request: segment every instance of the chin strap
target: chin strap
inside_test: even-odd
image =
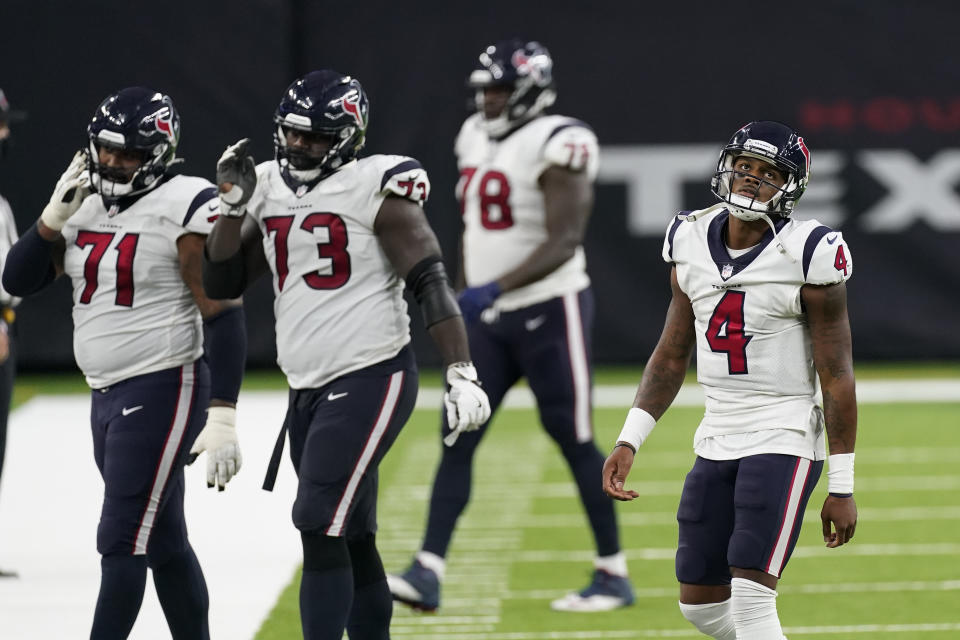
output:
[[[726,208],[729,204],[725,202],[719,202],[703,209],[693,211],[687,214],[680,215],[680,218],[686,221],[693,222],[697,220],[697,219],[715,211]]]
[[[680,218],[686,221],[693,222],[699,218],[718,210],[735,206],[727,202],[721,201],[706,208],[681,215]],[[788,251],[780,239],[775,226],[768,214],[764,213],[759,215],[769,226],[774,235],[774,239],[778,251],[794,263],[798,262],[796,258]]]
[[[796,263],[799,261],[788,251],[780,239],[774,224],[768,214],[762,214],[761,218],[767,222],[773,233],[776,246],[779,252],[787,257],[791,262]]]

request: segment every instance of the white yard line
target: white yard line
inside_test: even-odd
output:
[[[488,632],[471,632],[431,633],[428,637],[432,640],[608,640],[646,638],[705,638],[696,628],[685,629],[606,631],[600,630],[590,631]],[[795,627],[784,627],[784,634],[791,636],[821,635],[847,633],[852,634],[875,634],[879,633],[898,634],[910,633],[917,634],[952,632],[960,631],[960,622],[940,623],[848,625]]]
[[[934,379],[886,380],[857,380],[857,400],[859,404],[902,402],[960,402],[960,379]],[[638,385],[599,385],[594,388],[593,403],[596,408],[630,408]],[[703,391],[698,384],[688,383],[683,385],[672,406],[702,407],[704,403]],[[510,390],[504,398],[503,408],[532,408],[536,406],[532,393],[527,387],[519,386]],[[417,403],[418,408],[440,408],[442,400],[442,390],[438,388],[421,388]]]

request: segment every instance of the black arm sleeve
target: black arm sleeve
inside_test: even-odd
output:
[[[210,398],[225,401],[236,404],[246,363],[247,341],[245,318],[242,307],[232,307],[204,321],[204,347],[210,370],[211,384]]]
[[[247,285],[247,277],[243,252],[239,251],[226,260],[218,262],[211,261],[207,254],[206,248],[204,248],[202,271],[202,280],[205,293],[210,299],[233,299],[241,296]]]
[[[12,295],[23,297],[41,290],[56,278],[56,270],[51,256],[55,243],[44,239],[38,233],[36,225],[32,225],[11,248],[6,259],[2,276],[3,288]]]
[[[461,315],[460,309],[455,297],[440,256],[430,256],[417,263],[407,275],[406,282],[420,308],[426,328],[449,318]]]

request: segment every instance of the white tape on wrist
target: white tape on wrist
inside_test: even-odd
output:
[[[845,454],[836,454],[828,456],[828,492],[832,494],[848,495],[853,493],[854,489],[854,453],[847,453]]]
[[[622,430],[617,441],[629,443],[636,450],[641,446],[655,426],[656,422],[655,418],[643,409],[634,407],[629,410]]]

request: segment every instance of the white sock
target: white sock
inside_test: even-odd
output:
[[[719,640],[736,640],[736,629],[730,613],[731,599],[722,602],[702,604],[687,604],[680,602],[679,606],[683,616],[704,634]]]
[[[440,581],[443,580],[445,572],[445,559],[433,553],[420,550],[416,553],[415,558],[420,564],[434,572]]]
[[[778,618],[776,604],[777,592],[751,580],[733,577],[731,585],[731,614],[736,627],[736,640],[784,640],[783,632]]]
[[[615,554],[607,556],[595,557],[594,562],[594,567],[616,576],[627,577],[628,573],[625,554],[622,551]]]

